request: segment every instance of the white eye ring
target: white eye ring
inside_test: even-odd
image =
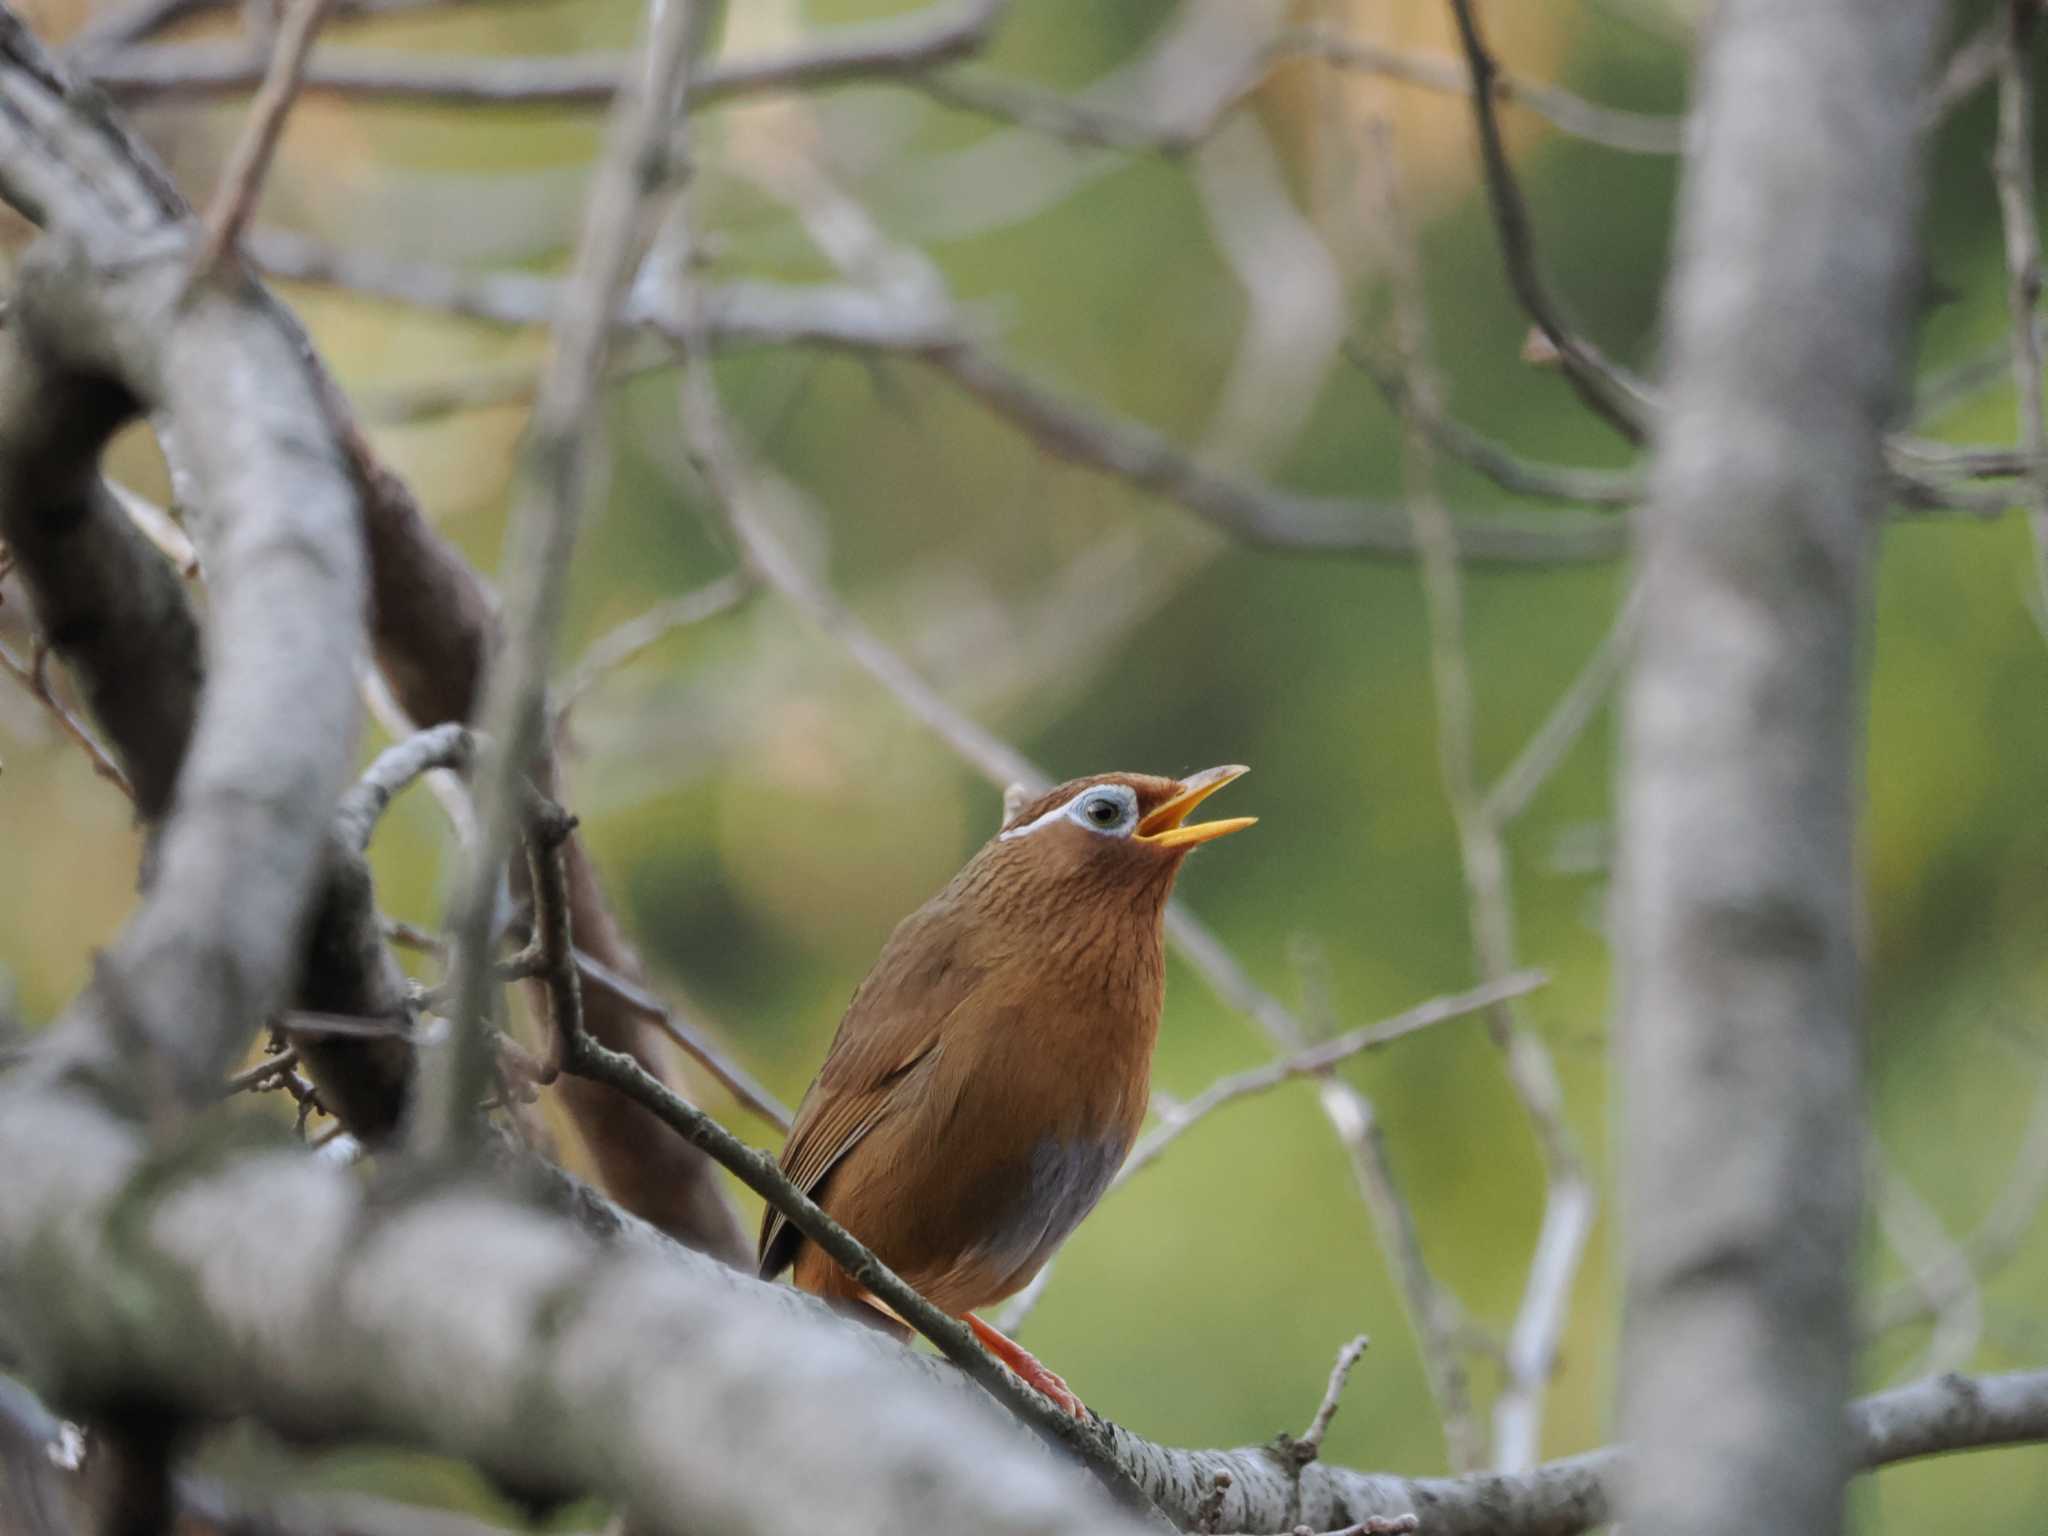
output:
[[[1096,835],[1124,837],[1135,830],[1138,818],[1136,792],[1123,784],[1093,785],[1026,824],[1002,833],[1001,840],[1011,840],[1029,835],[1059,820],[1068,820]],[[1108,819],[1101,819],[1105,807],[1113,813]]]
[[[1083,793],[1068,804],[1068,816],[1091,831],[1107,835],[1118,835],[1131,829],[1136,821],[1135,796],[1124,786],[1099,786]]]

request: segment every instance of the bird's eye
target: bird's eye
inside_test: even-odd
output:
[[[1099,797],[1089,801],[1085,807],[1085,813],[1091,822],[1098,826],[1105,827],[1112,826],[1120,820],[1122,815],[1122,808],[1116,800],[1106,797]]]

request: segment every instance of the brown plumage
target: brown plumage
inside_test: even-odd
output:
[[[970,1313],[1021,1290],[1100,1197],[1134,1140],[1148,1104],[1149,1071],[1163,997],[1162,912],[1179,866],[1194,846],[1251,824],[1251,818],[1183,825],[1196,803],[1246,770],[1225,766],[1181,781],[1119,772],[1068,782],[1020,809],[944,890],[899,924],[852,1000],[818,1075],[802,1101],[781,1163],[791,1179],[936,1305],[965,1318],[1009,1365],[1072,1411],[1080,1406],[1051,1373]],[[839,1302],[879,1305],[770,1207],[760,1232],[761,1273],[771,1277],[793,1264],[795,1285]]]

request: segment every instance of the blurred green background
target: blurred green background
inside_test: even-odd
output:
[[[1192,860],[1180,892],[1276,995],[1347,1028],[1474,980],[1457,849],[1439,772],[1421,590],[1412,566],[1247,552],[1177,507],[1049,457],[915,361],[774,348],[720,359],[717,381],[760,456],[811,499],[784,531],[859,612],[961,706],[1060,776],[1253,764],[1229,805],[1261,826]],[[1031,374],[1288,488],[1395,500],[1402,486],[1396,423],[1371,381],[1335,350],[1381,289],[1357,166],[1374,113],[1392,112],[1407,204],[1418,224],[1436,357],[1458,416],[1542,459],[1618,466],[1627,456],[1554,374],[1519,361],[1526,321],[1505,287],[1459,100],[1296,64],[1276,71],[1211,148],[1188,156],[1090,151],[876,86],[720,109],[701,118],[699,204],[717,279],[835,280],[779,189],[819,176],[925,259]],[[995,828],[999,797],[787,605],[765,595],[610,674],[574,715],[573,805],[657,981],[696,999],[744,1061],[794,1103],[881,939]],[[1873,629],[1865,842],[1871,1105],[1891,1163],[1961,1235],[2004,1188],[2048,1064],[2039,1007],[2048,912],[2048,647],[2030,609],[2027,530],[2011,517],[1896,526],[1886,533]],[[1229,1445],[1303,1427],[1344,1338],[1372,1335],[1327,1448],[1333,1460],[1416,1473],[1441,1469],[1445,1449],[1396,1288],[1311,1089],[1296,1085],[1208,1120],[1082,1226],[1022,1336],[1099,1411],[1166,1442]],[[312,97],[296,113],[264,218],[339,243],[455,267],[560,267],[599,123],[588,111],[407,108]],[[1605,711],[1510,833],[1520,958],[1553,973],[1526,1013],[1555,1056],[1604,1198],[1544,1422],[1546,1455],[1588,1448],[1609,1435],[1618,1296],[1609,1148],[1610,957],[1601,935],[1614,737]],[[1377,1106],[1432,1263],[1485,1327],[1511,1321],[1541,1208],[1536,1147],[1480,1025],[1445,1025],[1344,1069]],[[28,1020],[58,1011],[129,908],[137,845],[122,804],[11,682],[0,683],[0,968]],[[1513,109],[1507,119],[1549,270],[1590,335],[1635,366],[1652,368],[1677,162],[1582,144]],[[733,565],[678,445],[675,376],[657,371],[614,392],[609,483],[578,555],[561,668],[607,628]],[[1626,572],[1595,567],[1472,571],[1466,587],[1482,769],[1510,762],[1609,626]],[[1676,0],[1488,8],[1508,65],[1617,107],[1681,111],[1694,21]],[[1985,92],[1936,134],[1922,377],[2000,346],[2006,317]],[[533,362],[539,338],[310,287],[285,290],[359,399]],[[449,536],[494,570],[522,409],[514,404],[377,432]],[[1184,17],[1168,0],[1019,0],[984,68],[1070,91],[1147,57]],[[638,8],[615,0],[501,0],[335,28],[350,41],[444,53],[552,52],[629,43]],[[1887,1472],[1858,1495],[1864,1528],[1914,1529],[1964,1510],[1978,1532],[2039,1530],[2048,1452],[1977,1455]],[[1154,1085],[1180,1096],[1269,1054],[1267,1041],[1175,961]],[[2048,1234],[2037,1228],[1987,1285],[1978,1369],[2048,1360]],[[385,909],[432,924],[448,879],[448,836],[429,798],[409,796],[377,841]],[[732,54],[787,47],[817,29],[908,9],[858,0],[734,4],[721,45]],[[161,103],[140,118],[195,193],[209,185],[241,105]],[[1377,42],[1448,56],[1439,0],[1343,0],[1298,14]],[[2002,377],[1924,425],[1959,442],[2012,439],[2012,393]],[[1885,1337],[1867,1355],[1871,1386],[1917,1368],[1926,1329]],[[1450,506],[1478,518],[1512,505],[1482,478],[1439,465]],[[447,1486],[444,1475],[377,1459],[328,1466],[329,1478]],[[130,442],[116,467],[145,493],[166,490],[150,448]],[[757,1140],[774,1134],[707,1088],[706,1101]],[[80,18],[49,4],[30,12],[56,38]],[[1902,1272],[1873,1230],[1871,1283]]]

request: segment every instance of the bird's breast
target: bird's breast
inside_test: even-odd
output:
[[[1093,1139],[1050,1135],[1040,1138],[1030,1151],[1024,1178],[1014,1184],[1006,1199],[994,1201],[986,1213],[988,1226],[970,1262],[997,1277],[996,1290],[1007,1293],[1027,1283],[1107,1191],[1128,1151],[1129,1142],[1120,1135]]]

